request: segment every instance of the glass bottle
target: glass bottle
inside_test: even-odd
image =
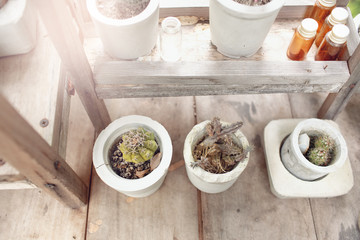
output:
[[[160,44],[161,58],[165,61],[176,61],[180,59],[181,55],[182,36],[181,27],[181,23],[178,18],[172,17],[168,17],[163,20],[161,25]]]
[[[339,24],[346,24],[348,17],[348,11],[343,8],[337,7],[333,9],[331,13],[325,20],[325,21],[316,37],[315,42],[315,44],[318,48],[319,46],[326,34],[328,32],[332,29],[334,25]]]
[[[326,34],[325,37],[321,43],[316,53],[315,58],[316,61],[327,61],[336,60],[342,50],[346,45],[346,41],[350,31],[348,27],[343,24],[338,24],[333,27],[331,31]]]
[[[304,60],[313,43],[315,39],[316,31],[318,26],[317,22],[313,19],[309,18],[307,18],[303,20],[302,21],[298,28],[296,29],[292,39],[287,50],[287,55],[289,59],[299,61]]]
[[[331,12],[335,7],[336,3],[336,0],[316,0],[315,5],[314,3],[313,9],[311,13],[310,18],[311,18],[315,19],[318,23],[318,26],[317,33],[319,32],[325,19]]]

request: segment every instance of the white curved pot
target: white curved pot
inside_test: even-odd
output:
[[[159,189],[165,178],[172,158],[172,145],[170,137],[165,128],[159,123],[147,117],[135,115],[118,118],[102,131],[96,140],[93,150],[93,162],[95,170],[104,183],[116,190],[126,195],[133,197],[145,197],[150,195]],[[146,176],[139,179],[125,179],[116,174],[112,169],[109,162],[109,151],[115,141],[119,139],[121,135],[132,129],[137,129],[138,127],[142,127],[147,130],[154,132],[157,143],[158,142],[162,156],[159,166]]]
[[[0,10],[0,57],[13,55],[27,53],[35,47],[36,43],[37,16],[34,10],[32,5],[32,1],[24,0],[9,0]]]
[[[285,141],[281,149],[281,159],[287,170],[295,176],[303,180],[309,180],[307,181],[315,180],[339,169],[344,164],[348,154],[346,143],[340,132],[334,127],[325,121],[318,119],[308,119],[298,123],[292,133]],[[307,160],[300,150],[299,143],[299,135],[304,133],[307,133],[309,136],[317,134],[325,134],[335,141],[336,148],[334,157],[328,166],[318,166]]]
[[[211,122],[208,120],[195,125],[192,129],[187,136],[185,140],[183,153],[185,162],[186,170],[188,177],[193,185],[200,190],[207,193],[218,193],[222,192],[226,190],[232,186],[248,164],[250,153],[248,153],[246,157],[243,161],[239,162],[237,166],[231,171],[226,173],[221,174],[217,174],[211,173],[206,171],[200,167],[192,168],[190,164],[194,162],[193,153],[195,146],[206,134],[205,126]],[[235,142],[245,148],[249,146],[249,144],[246,138],[239,129],[238,131],[235,132]],[[229,125],[229,123],[220,122],[224,125]]]
[[[273,0],[268,4],[261,6],[249,6],[237,3],[232,0],[210,0],[210,7],[209,12],[210,22],[211,40],[219,52],[226,56],[234,58],[238,58],[243,56],[247,57],[256,53],[261,46],[272,25],[285,1],[286,0]]]
[[[99,12],[96,6],[96,0],[87,0],[87,7],[104,46],[104,50],[112,57],[122,59],[134,59],[149,54],[156,44],[158,33],[159,9],[159,0],[151,0],[144,11],[134,17],[126,19],[114,19],[106,17]]]

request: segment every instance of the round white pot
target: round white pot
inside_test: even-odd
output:
[[[149,54],[156,44],[158,33],[159,9],[159,0],[151,0],[143,12],[131,18],[125,19],[114,19],[106,17],[99,12],[96,6],[96,0],[87,0],[87,7],[99,35],[102,41],[105,52],[114,58],[125,59],[134,59]]]
[[[200,190],[207,193],[218,193],[222,192],[226,190],[232,186],[248,164],[250,152],[243,161],[239,162],[237,166],[231,171],[226,173],[221,174],[217,174],[211,173],[206,171],[200,167],[191,168],[191,164],[195,161],[193,157],[193,151],[196,145],[206,134],[205,126],[211,121],[208,120],[195,125],[192,129],[187,136],[185,140],[183,153],[185,162],[186,170],[188,177],[193,185]],[[246,138],[240,130],[239,130],[234,133],[235,136],[234,141],[238,144],[245,148],[249,146],[249,144]],[[224,125],[229,125],[229,123],[220,122]]]
[[[346,143],[340,132],[326,121],[318,119],[308,119],[298,123],[289,137],[285,141],[281,149],[281,159],[287,170],[295,176],[301,179],[310,181],[318,179],[326,175],[339,169],[344,163],[347,158],[348,154]],[[299,136],[306,132],[309,136],[319,134],[323,134],[327,135],[335,141],[336,148],[334,157],[328,166],[318,166],[307,160],[300,150],[299,143]]]
[[[151,195],[159,189],[165,178],[172,158],[172,145],[170,137],[165,128],[159,123],[147,117],[135,115],[118,118],[102,131],[96,140],[93,150],[93,162],[95,170],[104,183],[116,190],[126,195],[133,197],[145,197]],[[109,162],[109,151],[115,141],[119,139],[121,135],[132,129],[137,129],[138,127],[142,127],[146,130],[154,132],[157,143],[158,142],[162,156],[159,166],[146,176],[139,179],[125,179],[116,174],[112,169]]]
[[[216,46],[218,51],[224,55],[233,58],[238,58],[243,56],[247,57],[256,53],[261,46],[272,25],[285,1],[286,0],[273,0],[268,4],[261,6],[249,6],[237,3],[232,0],[210,0],[210,10],[209,10],[211,38],[212,43]]]
[[[9,0],[0,10],[0,57],[13,55],[27,53],[35,47],[36,43],[37,15],[32,6],[32,1],[24,0]]]

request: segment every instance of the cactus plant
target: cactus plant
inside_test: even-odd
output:
[[[327,166],[330,162],[335,150],[335,146],[334,142],[329,136],[325,135],[318,135],[320,136],[315,136],[311,137],[312,139],[311,143],[312,147],[311,146],[306,154],[307,159],[314,164],[320,166]]]
[[[153,133],[142,128],[131,130],[122,136],[122,143],[118,147],[122,154],[125,161],[129,162],[138,163],[142,163],[146,161],[151,159],[154,155],[155,151],[157,150],[158,146],[155,140],[154,133]]]

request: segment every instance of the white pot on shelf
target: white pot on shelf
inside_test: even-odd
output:
[[[8,0],[0,9],[0,57],[27,53],[35,47],[36,42],[37,16],[33,8],[31,1],[25,0]]]
[[[281,149],[281,159],[286,169],[295,176],[300,179],[310,181],[318,179],[325,176],[330,173],[336,171],[342,167],[346,160],[348,155],[348,152],[345,140],[338,130],[327,122],[319,119],[307,119],[298,123],[293,131],[285,141]],[[328,166],[318,166],[307,160],[300,150],[299,143],[299,136],[304,133],[308,134],[309,136],[323,134],[328,136],[335,141],[335,155]]]
[[[112,19],[101,14],[97,8],[96,4],[96,0],[87,0],[87,7],[94,23],[96,29],[102,41],[105,52],[114,58],[123,59],[134,59],[149,54],[156,44],[158,33],[159,9],[159,0],[151,0],[146,8],[139,14],[133,17],[125,19]]]
[[[145,197],[151,195],[159,189],[165,179],[172,157],[172,143],[169,135],[165,128],[158,122],[144,116],[132,115],[120,118],[114,121],[102,131],[96,140],[93,150],[93,161],[94,167],[101,180],[106,184],[116,190],[130,197]],[[146,176],[139,179],[125,179],[116,174],[112,169],[109,162],[109,152],[115,141],[117,141],[120,137],[122,135],[132,129],[136,129],[141,127],[148,131],[154,132],[156,140],[162,153],[162,158],[158,167]]]
[[[259,6],[249,6],[237,3],[232,0],[210,0],[209,14],[210,20],[211,41],[216,46],[218,51],[224,55],[232,58],[247,57],[256,53],[261,46],[279,12],[285,1],[286,0],[273,0],[265,5]]]
[[[200,190],[207,193],[219,193],[225,191],[231,187],[235,182],[248,164],[250,153],[248,153],[246,157],[243,161],[239,162],[237,166],[231,171],[226,173],[221,174],[217,174],[211,173],[206,171],[200,167],[193,168],[191,164],[195,162],[193,156],[193,152],[196,145],[206,134],[205,126],[211,122],[208,120],[195,125],[192,129],[187,136],[185,140],[183,153],[185,162],[186,170],[189,179],[194,186]],[[242,146],[244,149],[249,146],[249,144],[246,138],[240,130],[238,130],[234,133],[235,137],[233,139],[237,144]],[[229,123],[220,122],[223,125],[229,125]]]

